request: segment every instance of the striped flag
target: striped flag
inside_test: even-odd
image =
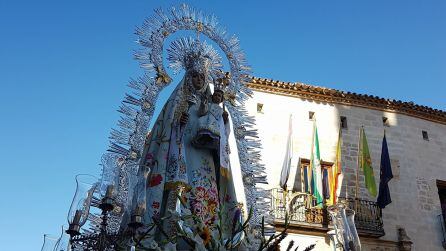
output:
[[[342,185],[343,176],[341,162],[341,156],[342,134],[342,129],[340,128],[339,130],[336,151],[336,155],[334,163],[332,167],[331,173],[330,194],[330,198],[328,202],[329,205],[335,205],[340,194],[340,192]]]
[[[316,125],[316,121],[314,121],[313,132],[313,138],[311,154],[311,162],[310,162],[312,173],[312,178],[313,190],[312,188],[313,195],[316,199],[316,205],[320,207],[321,205],[322,207],[323,199],[322,174],[321,171],[321,162],[319,146],[318,134]]]
[[[360,142],[360,154],[359,158],[360,166],[363,170],[365,181],[365,186],[369,192],[374,198],[377,194],[377,190],[374,175],[371,158],[369,150],[365,132],[363,127],[361,127]]]

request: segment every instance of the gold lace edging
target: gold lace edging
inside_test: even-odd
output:
[[[229,179],[231,178],[231,174],[229,168],[228,168],[221,166],[220,168],[220,172],[221,176],[225,177],[225,178]]]

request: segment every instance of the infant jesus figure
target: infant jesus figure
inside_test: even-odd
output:
[[[213,150],[220,150],[221,140],[226,141],[228,135],[227,134],[226,126],[225,126],[228,122],[228,113],[219,105],[223,102],[224,94],[223,90],[217,87],[216,87],[211,97],[211,102],[209,103],[207,99],[203,99],[198,110],[198,114],[197,129],[196,135],[192,141],[192,145],[197,148],[203,148]]]

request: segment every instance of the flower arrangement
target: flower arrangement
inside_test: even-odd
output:
[[[280,242],[287,236],[287,232],[289,225],[288,216],[285,217],[284,229],[280,233],[276,233],[269,236],[265,234],[265,228],[264,217],[259,228],[254,228],[250,227],[249,222],[254,211],[250,209],[246,220],[241,223],[242,207],[238,206],[235,211],[232,219],[231,234],[229,238],[225,238],[222,230],[223,228],[221,220],[216,221],[215,225],[210,226],[202,221],[202,218],[194,214],[188,209],[184,207],[180,212],[169,210],[167,216],[159,218],[152,217],[153,223],[139,229],[133,233],[130,242],[131,250],[140,251],[177,251],[177,243],[182,243],[183,246],[187,246],[187,250],[202,251],[223,251],[244,250],[271,251],[280,250]],[[121,251],[128,250],[129,242],[118,244],[116,250]],[[165,228],[165,222],[175,222],[175,230],[169,229],[169,232]],[[217,211],[219,219],[223,219],[222,210],[223,205]],[[287,250],[291,250],[295,246],[292,240],[288,245]],[[314,245],[306,247],[305,251],[313,250]],[[161,238],[155,238],[154,232],[157,232]],[[297,246],[294,250],[298,250]]]

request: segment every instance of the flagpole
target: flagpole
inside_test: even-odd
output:
[[[346,192],[345,201],[348,202],[348,189],[349,191],[348,187],[347,176],[346,173],[344,178],[346,179],[345,185],[346,189]],[[342,127],[342,126],[340,123],[340,131]],[[342,185],[341,188],[342,190]]]
[[[362,132],[363,128],[361,125],[359,132],[358,150],[358,154],[357,163],[358,167],[356,171],[356,176],[355,193],[355,199],[359,198],[358,197],[359,183],[359,175],[360,167],[361,159],[360,161],[362,148],[361,146],[362,142],[361,140],[362,138]]]
[[[361,126],[359,132],[358,151],[358,156],[357,161],[358,167],[356,171],[356,175],[355,194],[355,211],[357,211],[358,204],[359,188],[359,179],[360,165],[362,160],[359,158],[362,158],[362,134],[363,126]]]
[[[338,200],[338,189],[340,192],[342,188],[342,184],[340,188],[339,185],[339,173],[343,174],[342,173],[341,163],[342,153],[342,129],[340,124],[338,135],[338,141],[336,145],[336,150],[335,163],[336,169],[335,171],[332,167],[332,183],[329,188],[333,187],[332,191],[330,190],[332,196],[331,200],[332,204],[336,204]]]
[[[345,185],[346,189],[346,195],[345,199],[348,200],[348,182],[344,183],[347,185]],[[347,180],[347,174],[345,178],[346,178],[346,182]]]
[[[310,156],[311,156],[310,163],[311,178],[309,181],[309,182],[311,189],[312,196],[310,196],[311,202],[311,206],[313,206],[313,205],[314,187],[312,186],[316,183],[311,181],[314,180],[313,165],[314,152],[313,154],[315,132],[316,122],[316,118],[314,114],[313,119],[313,125],[312,140]]]

